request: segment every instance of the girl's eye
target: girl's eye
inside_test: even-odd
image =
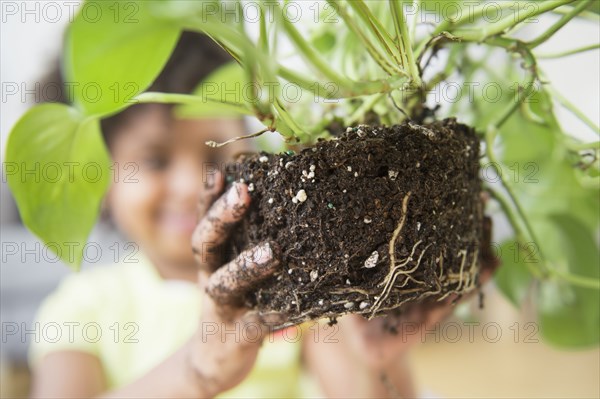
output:
[[[156,155],[158,156],[150,156],[145,158],[143,162],[144,162],[144,166],[152,170],[165,170],[168,165],[168,158],[165,156],[160,156]]]

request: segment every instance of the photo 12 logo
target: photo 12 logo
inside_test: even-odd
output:
[[[79,12],[84,21],[90,23],[96,23],[103,19],[112,21],[115,23],[138,23],[140,4],[135,1],[37,1],[3,1],[0,2],[2,18],[2,23],[18,22],[23,24],[28,23],[61,23],[65,22],[72,23]]]
[[[106,96],[116,104],[134,104],[138,101],[133,97],[140,91],[138,84],[134,82],[112,82],[107,86],[109,90],[103,90],[101,84],[94,82],[64,81],[66,82],[45,82],[47,83],[35,82],[31,83],[25,82],[1,82],[2,93],[1,97],[4,104],[12,101],[16,101],[24,104],[29,102],[33,103],[48,102],[64,102],[73,103],[78,97],[88,103],[96,103],[102,100]]]
[[[1,260],[3,264],[14,263],[18,264],[31,263],[56,263],[61,261],[61,259],[74,262],[82,244],[78,242],[50,242],[46,243],[26,241],[2,241],[1,246]],[[139,263],[137,256],[139,252],[139,248],[137,244],[133,242],[124,242],[116,241],[112,243],[100,243],[92,241],[88,241],[83,247],[82,253],[84,262],[90,264],[102,262],[127,263]]]
[[[18,340],[23,343],[38,343],[42,342],[49,343],[74,343],[78,342],[93,343],[97,343],[104,339],[114,343],[138,343],[139,340],[136,336],[140,329],[138,324],[133,322],[118,323],[120,322],[107,323],[89,322],[84,323],[73,321],[54,322],[52,321],[43,323],[35,322],[30,324],[23,322],[2,322],[2,343],[5,344],[12,340]]]

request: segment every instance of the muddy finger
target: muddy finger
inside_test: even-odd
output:
[[[198,209],[198,213],[200,220],[204,216],[209,208],[218,198],[221,195],[224,188],[224,181],[223,176],[221,172],[218,171],[214,173],[207,173],[207,175],[203,177],[204,189],[199,199],[197,209]]]
[[[261,280],[270,275],[278,268],[279,262],[276,252],[277,248],[275,244],[267,242],[261,245],[245,251],[240,254],[237,258],[213,273],[208,281],[206,288],[207,293],[220,305],[239,305],[239,301],[242,295],[251,289]]]
[[[222,251],[221,246],[227,239],[233,226],[241,220],[249,205],[250,199],[246,185],[238,183],[234,183],[225,194],[220,197],[210,208],[207,213],[201,220],[194,232],[192,239],[192,246],[200,268],[212,272],[221,264],[222,258]]]

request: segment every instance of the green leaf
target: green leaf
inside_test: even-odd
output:
[[[336,37],[333,32],[329,31],[323,31],[312,39],[312,43],[315,48],[321,53],[327,53],[335,47],[336,43]]]
[[[600,344],[600,290],[592,288],[586,288],[570,285],[563,280],[560,281],[543,281],[538,296],[538,308],[541,333],[549,342],[559,346],[574,347],[585,347]],[[564,272],[597,281],[600,277],[600,253],[594,238],[594,233],[578,220],[569,214],[564,213],[552,215],[551,219],[560,233],[561,239],[561,247],[568,262],[557,265],[565,268]]]
[[[594,1],[588,5],[586,9],[596,14],[600,14],[600,2],[596,1]]]
[[[502,158],[506,165],[527,161],[536,162],[547,160],[548,155],[552,153],[562,138],[559,125],[554,116],[551,99],[548,93],[538,88],[528,97],[524,101],[524,106],[509,119],[501,130],[502,148]],[[509,101],[516,101],[516,89],[512,88],[507,89]],[[537,117],[543,117],[543,125],[531,119]],[[531,115],[524,113],[524,109],[528,109]]]
[[[95,223],[101,201],[110,181],[110,160],[96,119],[84,118],[77,110],[62,104],[43,104],[30,109],[16,124],[8,139],[5,165],[8,183],[15,197],[22,218],[26,226],[66,263],[75,270],[79,269],[86,240]]]
[[[103,116],[114,112],[133,103],[132,98],[146,89],[152,83],[167,61],[176,44],[180,30],[174,23],[161,19],[153,14],[150,9],[150,2],[136,1],[90,1],[85,3],[69,28],[64,63],[67,83],[73,86],[72,99],[78,108],[82,109],[84,114],[92,116]]]
[[[532,262],[536,261],[535,247],[531,244],[522,246],[515,241],[508,241],[501,244],[500,249],[501,266],[496,273],[494,277],[496,285],[505,296],[519,309],[528,292],[533,280],[533,277],[528,269],[527,262]]]

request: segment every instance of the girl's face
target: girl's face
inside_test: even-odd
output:
[[[107,202],[112,218],[123,233],[142,248],[155,263],[160,263],[180,268],[192,266],[194,262],[191,246],[191,236],[199,218],[198,201],[209,190],[214,190],[214,182],[223,179],[219,168],[237,153],[251,149],[244,139],[216,150],[205,145],[206,140],[221,141],[244,134],[241,120],[230,119],[177,120],[170,117],[170,111],[161,105],[150,105],[131,117],[111,141],[111,152],[114,163],[114,173],[112,186],[108,193]]]

